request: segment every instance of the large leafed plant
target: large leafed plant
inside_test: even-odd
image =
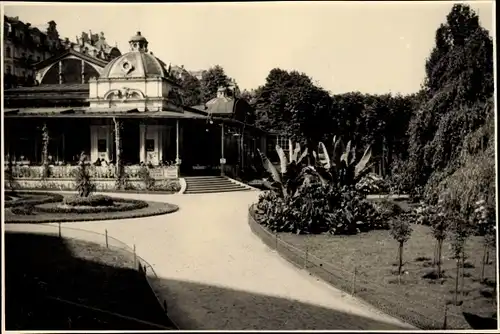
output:
[[[356,155],[356,147],[351,147],[351,140],[345,146],[340,138],[335,136],[333,140],[333,149],[332,156],[329,155],[325,145],[320,141],[318,148],[318,153],[312,152],[315,159],[316,170],[322,183],[330,183],[335,184],[340,187],[347,186],[353,186],[365,175],[369,172],[371,155],[371,145],[366,148],[362,157],[358,161]]]
[[[271,177],[271,181],[264,183],[266,187],[278,193],[281,197],[286,198],[290,196],[295,196],[301,185],[303,184],[309,169],[303,161],[307,154],[307,148],[302,151],[300,144],[296,142],[295,149],[291,139],[289,142],[289,155],[288,157],[283,149],[278,145],[275,146],[280,160],[280,167],[279,169],[269,160],[265,154],[258,150],[259,153],[263,162],[264,167]]]

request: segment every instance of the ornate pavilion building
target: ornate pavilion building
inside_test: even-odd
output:
[[[120,131],[122,151],[120,158],[128,168],[147,164],[156,178],[177,178],[182,175],[235,175],[256,152],[257,148],[266,149],[266,133],[248,124],[254,112],[245,100],[236,97],[232,88],[220,88],[217,97],[201,108],[183,105],[182,91],[175,74],[162,61],[149,52],[147,39],[139,32],[129,40],[130,51],[107,62],[74,50],[51,58],[41,63],[36,72],[38,86],[16,88],[5,90],[3,112],[5,128],[5,161],[9,160],[20,166],[33,167],[42,165],[43,132],[49,136],[48,158],[53,169],[60,169],[59,177],[69,177],[64,169],[76,164],[80,153],[84,151],[94,165],[112,165],[116,159],[116,131]],[[118,130],[114,127],[117,121],[122,125]]]

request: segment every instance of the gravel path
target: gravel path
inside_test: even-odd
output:
[[[63,236],[65,227],[84,229],[103,233],[107,228],[109,235],[131,245],[135,244],[138,254],[151,264],[160,278],[153,281],[154,288],[161,298],[167,300],[169,316],[183,329],[216,330],[266,330],[303,330],[322,329],[371,330],[408,329],[412,327],[382,313],[296,268],[267,247],[251,232],[247,222],[247,211],[250,204],[257,200],[258,191],[195,195],[157,195],[113,194],[117,197],[136,198],[154,201],[164,201],[178,205],[181,210],[171,214],[146,218],[63,224]],[[44,229],[35,225],[7,224],[6,230]],[[93,239],[91,235],[82,233],[82,239]]]

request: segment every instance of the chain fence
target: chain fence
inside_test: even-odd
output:
[[[460,328],[465,329],[469,327],[463,315],[451,310],[445,301],[432,300],[423,296],[408,298],[404,295],[399,294],[389,287],[375,283],[357,269],[347,269],[338,264],[329,263],[309,253],[307,249],[301,249],[283,240],[278,233],[273,233],[258,223],[253,216],[253,206],[250,206],[248,216],[250,228],[264,243],[297,267],[305,270],[344,292],[356,297],[392,316],[400,319],[421,329],[439,329]]]
[[[151,291],[157,300],[164,313],[168,316],[166,300],[160,298],[155,292],[152,285],[152,279],[157,279],[158,277],[152,265],[138,255],[135,244],[131,246],[120,240],[109,235],[107,228],[101,233],[94,231],[71,227],[62,226],[61,223],[47,224],[31,224],[28,232],[24,228],[18,229],[16,224],[9,225],[9,232],[25,232],[56,236],[69,240],[77,240],[97,244],[108,249],[119,251],[129,259],[125,268],[135,270],[144,275],[146,281]],[[98,313],[106,317],[113,317],[125,323],[143,324],[153,329],[168,329],[167,327],[132,317],[105,310],[101,310],[94,307],[50,296],[42,296],[53,302],[66,304],[78,309],[84,309],[88,312]],[[179,327],[169,318],[176,330]]]

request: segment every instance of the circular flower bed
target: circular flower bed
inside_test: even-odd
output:
[[[177,206],[172,204],[157,202],[149,202],[132,199],[114,198],[102,195],[94,195],[86,197],[72,196],[63,196],[58,194],[46,193],[33,193],[23,192],[21,197],[17,194],[5,211],[5,223],[44,223],[90,221],[103,220],[125,219],[146,217],[165,214],[174,212],[178,210]],[[8,194],[13,198],[15,196]]]
[[[142,209],[148,207],[148,203],[140,200],[126,199],[118,199],[105,196],[92,196],[85,198],[65,198],[62,203],[48,203],[35,206],[35,211],[50,213],[87,213],[122,212]],[[92,198],[90,197],[104,197],[102,198]]]

